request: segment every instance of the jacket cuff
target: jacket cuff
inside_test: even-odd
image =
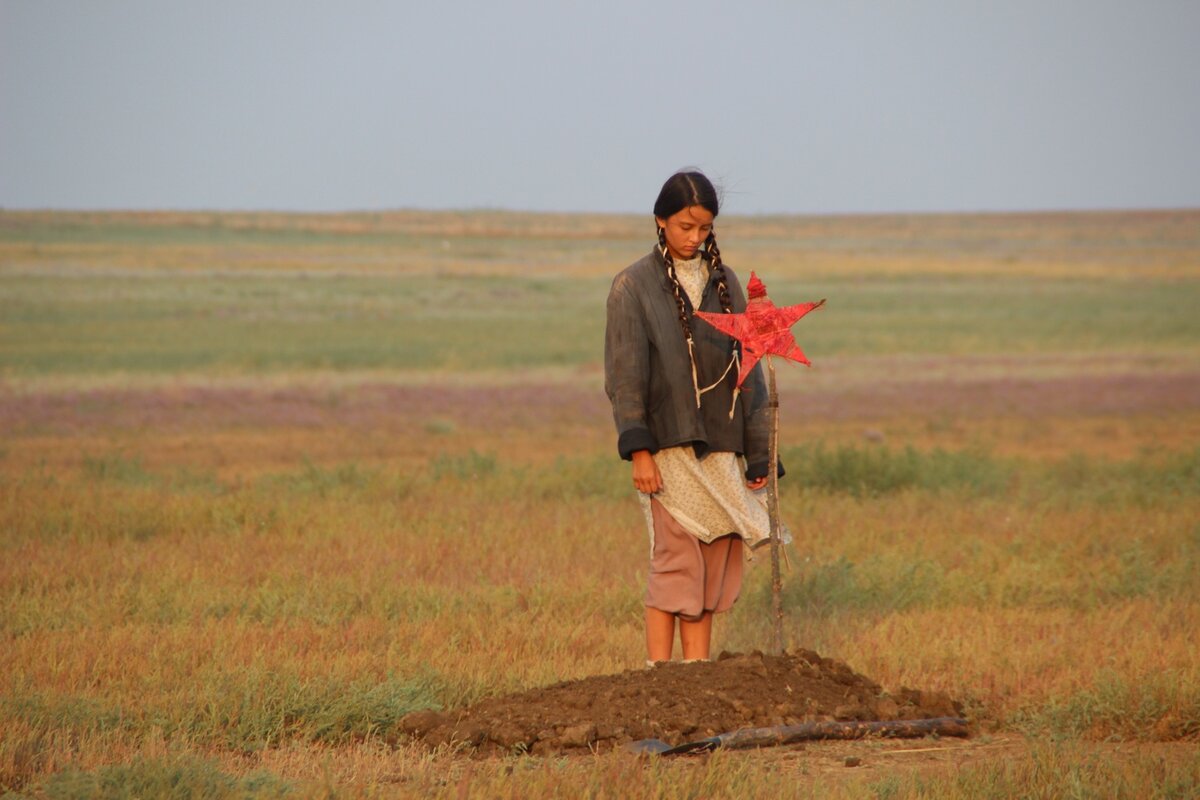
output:
[[[751,481],[766,477],[768,473],[768,459],[763,460],[748,464],[745,474],[746,480]],[[781,461],[777,461],[777,478],[782,478],[786,473]]]
[[[642,450],[647,450],[655,454],[659,449],[656,438],[645,428],[633,428],[620,434],[618,441],[618,450],[621,458],[628,461],[632,459],[632,453]]]

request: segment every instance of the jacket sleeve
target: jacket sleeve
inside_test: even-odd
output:
[[[623,274],[616,277],[608,298],[605,346],[605,389],[611,403],[618,436],[618,451],[622,459],[631,460],[634,452],[641,450],[657,452],[659,444],[647,425],[647,397],[649,385],[649,366],[650,344],[646,331],[641,306],[633,292],[630,277]]]

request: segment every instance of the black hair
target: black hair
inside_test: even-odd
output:
[[[698,205],[709,211],[715,218],[719,213],[720,200],[713,183],[700,171],[680,171],[671,176],[663,185],[653,208],[655,217],[665,219],[686,208]]]
[[[711,181],[701,172],[693,170],[676,172],[663,185],[653,208],[659,245],[665,264],[666,272],[673,289],[678,308],[681,326],[685,337],[690,343],[692,338],[690,324],[673,260],[666,243],[664,229],[657,224],[657,219],[666,219],[684,209],[698,205],[710,212],[715,219],[720,209],[719,195]],[[732,304],[724,268],[714,232],[710,232],[705,242],[704,257],[709,261],[711,274],[716,278],[720,303],[725,313],[732,313]]]

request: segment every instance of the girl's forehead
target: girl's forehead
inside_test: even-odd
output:
[[[707,225],[713,222],[714,216],[710,211],[699,205],[694,205],[685,208],[673,215],[669,220],[677,222],[686,222],[699,225]]]

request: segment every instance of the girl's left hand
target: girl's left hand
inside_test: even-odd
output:
[[[748,488],[755,491],[764,487],[768,481],[768,477],[766,476],[753,480],[747,481],[746,484]]]

